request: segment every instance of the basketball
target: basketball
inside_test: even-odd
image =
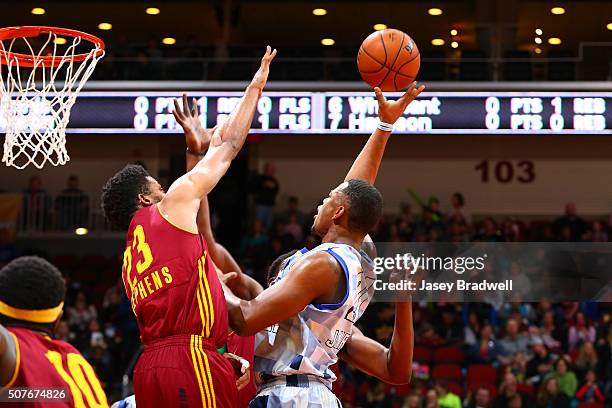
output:
[[[357,57],[358,69],[363,80],[373,87],[379,86],[382,91],[399,91],[407,88],[415,79],[420,67],[420,54],[415,42],[406,34],[396,29],[385,29],[371,34],[364,40],[359,49]]]

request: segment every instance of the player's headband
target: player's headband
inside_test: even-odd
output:
[[[0,300],[0,314],[14,319],[36,323],[52,323],[56,321],[63,309],[64,304],[62,301],[58,306],[51,308],[34,310],[17,308],[9,305]]]

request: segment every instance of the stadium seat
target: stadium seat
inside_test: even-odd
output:
[[[428,364],[432,361],[432,356],[433,354],[432,349],[425,347],[416,346],[414,349],[413,356],[413,360],[421,363]]]
[[[457,395],[461,398],[463,398],[464,394],[464,392],[463,388],[460,383],[454,382],[450,382],[449,384],[448,382],[448,387],[451,392]]]
[[[86,269],[101,270],[106,267],[107,259],[106,257],[98,255],[87,255],[82,258],[79,264],[79,268]]]
[[[51,258],[51,263],[55,265],[61,272],[66,273],[76,268],[78,262],[76,256],[66,255],[59,255]]]
[[[468,388],[471,389],[473,388],[469,384],[478,383],[483,383],[496,384],[497,380],[497,370],[493,367],[489,365],[481,364],[476,364],[468,367],[467,376],[467,380]]]
[[[437,379],[443,379],[452,380],[460,382],[462,380],[462,376],[461,367],[457,365],[449,364],[441,364],[433,366],[432,375],[432,379],[436,380]]]
[[[533,398],[536,394],[535,389],[532,385],[524,383],[521,383],[517,384],[517,390]]]
[[[433,359],[435,363],[442,363],[461,364],[464,362],[465,358],[463,351],[457,347],[443,347],[434,351]]]
[[[576,407],[579,408],[605,408],[604,404],[603,403],[593,402],[584,402],[586,403],[581,403]]]
[[[404,384],[402,385],[396,385],[392,387],[392,392],[393,392],[395,396],[400,397],[409,396],[413,389],[410,384]]]

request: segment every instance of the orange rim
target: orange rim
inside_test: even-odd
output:
[[[73,37],[79,37],[94,44],[96,50],[93,54],[89,53],[78,54],[67,56],[36,56],[19,53],[0,51],[0,64],[8,64],[8,61],[15,60],[19,62],[19,66],[26,67],[31,67],[42,62],[43,66],[56,66],[68,58],[74,62],[84,61],[92,56],[97,57],[103,53],[105,48],[104,42],[96,36],[76,30],[64,28],[43,26],[18,26],[12,27],[0,28],[0,41],[11,40],[17,38],[25,38],[36,37],[42,34],[49,33],[53,33],[57,35]]]

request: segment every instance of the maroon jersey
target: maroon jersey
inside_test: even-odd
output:
[[[156,204],[139,210],[132,219],[127,236],[127,244],[124,255],[122,276],[126,292],[131,301],[138,323],[142,341],[145,345],[154,340],[176,335],[198,335],[211,342],[218,348],[225,345],[228,329],[227,307],[221,286],[212,262],[207,258],[207,246],[202,234],[190,232],[173,225],[162,215]]]
[[[14,407],[45,407],[49,406],[58,407],[108,407],[106,396],[93,369],[80,353],[72,345],[60,340],[56,340],[28,329],[15,327],[7,327],[16,343],[16,371],[6,388],[12,387],[45,388],[61,389],[65,390],[66,395],[63,401],[54,398],[61,396],[55,393],[46,400],[38,396],[39,402],[9,403],[5,406]]]
[[[216,351],[225,345],[228,331],[227,307],[221,286],[212,262],[207,258],[207,245],[200,233],[187,231],[175,226],[162,216],[157,204],[139,210],[132,219],[128,232],[122,274],[124,285],[136,316],[145,348],[134,370],[134,390],[138,408],[175,407],[193,407],[236,408],[237,392],[233,368],[227,359]]]

